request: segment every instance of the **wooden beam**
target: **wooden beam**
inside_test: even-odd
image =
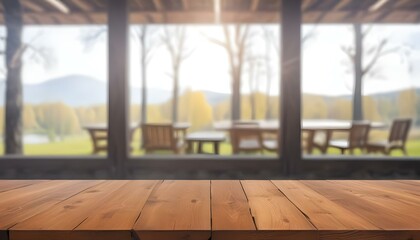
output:
[[[281,69],[281,86],[280,90],[281,94],[281,115],[280,120],[281,132],[278,137],[281,144],[281,148],[279,154],[281,153],[281,162],[283,167],[283,171],[287,174],[292,174],[297,173],[301,162],[301,17],[302,13],[301,8],[301,0],[283,0],[282,5],[282,9],[281,22],[282,26],[281,31],[282,58]]]
[[[368,14],[364,14],[368,11],[359,12],[341,11],[328,11],[327,14],[323,11],[307,11],[303,16],[303,22],[311,24],[315,23],[336,24],[342,24],[358,22],[363,23],[385,23],[383,24],[396,23],[402,24],[407,23],[417,23],[414,17],[406,17],[409,16],[417,16],[418,10],[416,9],[404,10],[392,11],[393,18],[380,18],[379,15],[383,12]],[[191,11],[171,11],[167,12],[145,11],[134,11],[130,12],[130,19],[131,23],[139,23],[137,24],[148,23],[158,24],[165,23],[177,23],[181,24],[186,23],[197,24],[214,23],[214,11]],[[27,11],[23,14],[39,20],[36,22],[29,21],[25,24],[54,24],[51,18],[59,19],[58,24],[88,24],[92,23],[99,24],[106,24],[108,15],[104,12],[86,12],[80,11],[69,14],[65,14],[56,12],[44,12],[40,13]],[[234,12],[223,12],[222,23],[268,23],[278,23],[280,20],[280,14],[275,11],[253,11]],[[86,19],[85,21],[74,21],[68,15],[77,16]],[[87,17],[93,20],[91,23]]]
[[[183,9],[188,11],[190,8],[189,0],[182,0],[183,8]]]
[[[50,4],[50,5],[54,7],[61,12],[68,14],[70,11],[70,10],[67,5],[65,5],[62,1],[58,0],[43,0],[45,1]]]
[[[337,4],[336,4],[332,10],[333,11],[338,11],[347,6],[348,6],[351,0],[338,0]]]
[[[378,10],[387,4],[390,0],[378,0],[375,2],[368,8],[370,12],[373,12]]]
[[[396,0],[395,0],[391,2],[386,2],[389,4],[387,4],[385,9],[382,9],[381,13],[378,16],[375,20],[377,22],[379,22],[383,20],[388,17],[388,15],[394,11],[394,7],[396,3]]]
[[[162,0],[153,0],[153,2],[157,11],[163,11],[164,9],[164,7],[161,1]]]
[[[21,1],[23,6],[26,8],[27,8],[34,12],[44,12],[44,8],[43,8],[34,2],[30,0],[23,0],[25,1]]]
[[[254,12],[258,10],[259,2],[261,1],[257,0],[252,0],[251,2],[250,11]]]
[[[89,1],[83,0],[71,0],[74,5],[75,5],[80,9],[84,11],[91,11],[93,10],[91,5],[87,2]]]
[[[128,0],[122,0],[116,1],[112,0],[108,2],[108,67],[108,117],[108,156],[114,167],[113,174],[115,178],[124,178],[124,169],[125,163],[128,158],[129,146],[129,93],[128,70],[128,51],[129,45],[128,41],[129,35],[129,17]]]
[[[309,8],[314,4],[315,0],[303,0],[302,3],[302,9],[305,13],[306,10],[307,12]]]

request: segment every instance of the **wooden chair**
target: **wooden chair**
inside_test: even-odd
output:
[[[344,154],[346,150],[349,150],[350,154],[354,154],[354,149],[360,148],[364,153],[365,151],[369,133],[370,129],[370,123],[364,122],[354,122],[351,127],[349,134],[349,138],[346,140],[333,140],[329,141],[329,147],[338,148],[341,152],[341,154]]]
[[[390,154],[392,150],[401,150],[406,156],[407,154],[406,147],[406,143],[411,125],[413,120],[409,119],[395,119],[392,124],[390,132],[388,139],[384,141],[374,142],[368,142],[367,147],[367,152],[370,153],[380,152],[386,155]]]
[[[106,152],[108,150],[108,146],[107,142],[108,138],[108,131],[107,129],[103,130],[92,129],[88,129],[89,135],[90,135],[93,146],[93,150],[92,154],[96,154],[103,151],[104,152]]]
[[[142,131],[143,147],[147,153],[151,153],[158,150],[167,150],[172,151],[177,154],[181,153],[185,149],[186,145],[182,139],[178,139],[175,132],[172,124],[142,124]]]
[[[232,148],[234,154],[238,154],[242,152],[250,153],[251,152],[256,152],[263,153],[264,148],[262,142],[262,136],[259,127],[258,123],[234,123],[230,131],[230,137]]]

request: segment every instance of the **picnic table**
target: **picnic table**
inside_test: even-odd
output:
[[[220,143],[225,141],[226,137],[225,133],[221,132],[195,132],[187,135],[185,139],[186,139],[187,145],[187,151],[190,153],[194,152],[193,151],[193,145],[195,141],[198,145],[197,149],[197,153],[204,153],[203,148],[203,144],[205,143],[209,143],[213,144],[213,148],[214,154],[218,155],[220,151],[219,149],[220,145]]]
[[[95,154],[101,151],[107,151],[107,146],[106,142],[107,138],[108,126],[106,123],[100,123],[98,124],[89,124],[83,125],[83,129],[85,129],[89,134],[90,135],[93,146],[93,154]],[[180,122],[178,123],[174,123],[174,130],[175,130],[178,137],[183,138],[186,136],[186,132],[190,126],[190,123]],[[131,140],[136,129],[140,128],[140,124],[138,123],[131,123],[130,126],[130,140]]]
[[[163,239],[170,240],[188,239],[193,240],[262,240],[398,240],[420,240],[420,181],[401,180],[393,181],[326,181],[268,180],[163,180],[60,180],[54,181],[34,180],[1,180],[0,185],[0,239],[21,240],[61,239],[84,240],[130,240],[134,239],[149,240]]]

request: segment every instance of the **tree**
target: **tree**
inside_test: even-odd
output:
[[[367,28],[364,32],[361,24],[357,23],[352,25],[353,27],[355,42],[355,47],[347,46],[342,46],[342,50],[349,58],[353,66],[354,75],[353,98],[353,120],[363,120],[363,82],[367,76],[374,77],[378,72],[378,64],[383,57],[391,53],[393,53],[399,50],[399,48],[390,48],[388,40],[384,38],[379,41],[378,44],[371,46],[365,49],[365,42],[369,33],[372,31],[372,27]],[[363,60],[369,57],[370,59],[365,64]]]
[[[186,43],[187,31],[185,26],[177,26],[172,28],[164,27],[164,32],[162,38],[163,43],[166,47],[170,54],[172,66],[172,72],[171,76],[173,80],[173,87],[172,110],[172,121],[177,123],[178,119],[179,81],[181,66],[184,61],[191,55],[193,51],[187,48]]]
[[[152,49],[154,49],[154,45],[152,41],[152,37],[155,32],[152,28],[145,23],[137,28],[136,35],[136,39],[137,37],[140,47],[140,53],[141,77],[141,114],[140,112],[141,120],[140,118],[141,123],[147,123],[147,67],[153,55]]]
[[[5,154],[22,154],[23,150],[22,132],[23,124],[22,114],[23,107],[21,74],[22,66],[22,53],[24,50],[24,46],[22,42],[23,21],[22,14],[22,7],[20,1],[12,0],[2,0],[7,33],[6,40],[5,62],[7,71],[6,76],[5,122]]]
[[[22,5],[20,1],[16,0],[2,0],[2,4],[4,9],[4,16],[6,27],[6,38],[0,38],[1,40],[5,40],[5,52],[0,53],[5,55],[6,72],[5,115],[4,135],[5,143],[5,154],[22,154],[23,150],[23,98],[22,94],[23,90],[21,73],[22,74],[23,57],[26,53],[30,53],[30,58],[37,62],[44,61],[45,65],[50,65],[48,53],[45,48],[35,48],[32,44],[35,39],[25,44],[22,39],[23,27]]]
[[[225,39],[222,41],[215,39],[210,39],[210,41],[224,48],[228,56],[229,61],[232,86],[231,113],[231,120],[239,120],[241,116],[241,99],[240,95],[241,83],[243,67],[245,59],[247,52],[250,47],[250,40],[252,36],[250,33],[250,25],[243,25],[237,24],[233,26],[222,25],[223,31]]]
[[[248,82],[250,93],[249,92],[249,97],[251,113],[251,119],[256,121],[257,117],[257,105],[256,101],[258,90],[258,86],[260,85],[261,65],[261,59],[257,55],[253,55],[251,52],[250,55],[247,61],[249,74],[248,72]],[[269,96],[267,96],[267,99],[269,99]]]
[[[278,67],[280,63],[280,59],[281,51],[280,44],[279,31],[271,31],[268,27],[264,26],[262,28],[264,41],[265,45],[264,58],[266,77],[266,114],[265,118],[268,120],[274,117],[273,114],[272,109],[279,109],[270,107],[271,94],[272,86],[273,73],[271,65],[273,60],[271,56],[273,49],[277,55],[276,64]],[[315,23],[318,23],[309,30],[305,32],[301,38],[301,42],[303,46],[307,43],[314,37],[316,36],[318,24],[324,16],[324,14],[322,14]]]

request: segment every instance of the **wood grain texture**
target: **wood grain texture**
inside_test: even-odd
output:
[[[47,239],[51,239],[63,237],[72,234],[73,230],[85,220],[86,220],[91,213],[98,210],[106,199],[112,197],[112,194],[129,181],[105,181],[59,203],[51,207],[43,212],[13,226],[10,231],[11,239],[21,239],[27,236],[29,240],[33,234],[38,233],[42,230],[44,230],[41,234]],[[22,238],[14,238],[19,235]]]
[[[212,199],[211,197],[212,215],[212,231],[225,230],[256,230],[245,193],[239,180],[232,181],[224,180],[219,180],[217,181],[211,181],[211,191]]]
[[[317,229],[322,230],[379,230],[379,228],[363,218],[346,209],[323,196],[302,183],[297,181],[272,181],[284,195],[285,194],[289,200],[305,214],[309,220]]]
[[[374,213],[377,218],[375,224],[386,230],[414,230],[419,229],[420,215],[416,213],[415,209],[420,209],[420,204],[412,204],[405,202],[401,199],[402,195],[393,194],[389,192],[385,193],[379,189],[369,189],[366,185],[356,181],[328,181],[335,185],[335,188],[339,189],[355,197],[352,199],[360,201],[363,200],[371,205],[371,209],[377,209],[378,212]],[[367,211],[358,211],[357,213],[364,216]],[[388,221],[384,219],[389,217]],[[352,197],[348,196],[348,200]],[[347,206],[352,206],[352,204]]]
[[[330,181],[303,181],[303,183],[335,203],[345,208],[367,220],[379,228],[386,230],[403,230],[418,229],[420,228],[419,224],[408,216],[401,214],[395,210],[385,208],[379,203],[360,194],[355,193],[352,189],[347,189],[342,186]],[[416,208],[413,208],[414,211]]]
[[[420,240],[420,181],[399,180],[395,181],[254,181],[223,180],[215,181],[163,181],[159,180],[91,181],[78,180],[74,181],[63,180],[55,181],[8,181],[0,181],[0,239],[23,240],[56,240],[60,239],[79,240],[157,240],[164,239],[187,240],[365,240]]]
[[[0,192],[3,192],[18,188],[24,187],[26,186],[35,184],[47,181],[48,180],[1,180],[0,183]]]
[[[39,183],[1,193],[0,196],[0,229],[7,229],[18,223],[49,209],[56,204],[88,188],[98,184],[102,181],[70,181],[65,180],[61,181],[51,181]]]
[[[134,226],[134,230],[140,239],[144,240],[155,239],[170,239],[209,240],[211,233],[210,204],[210,181],[185,181],[187,180],[176,181],[168,180],[156,187],[146,203],[139,218]]]
[[[121,230],[130,231],[132,228],[149,196],[153,189],[160,181],[147,180],[145,181],[131,181],[124,185],[116,191],[108,198],[102,201],[98,209],[90,214],[86,220],[75,229],[78,230]]]
[[[269,181],[255,181],[248,180],[244,181],[241,181],[249,202],[249,206],[258,230],[314,230],[313,226],[299,210]]]

